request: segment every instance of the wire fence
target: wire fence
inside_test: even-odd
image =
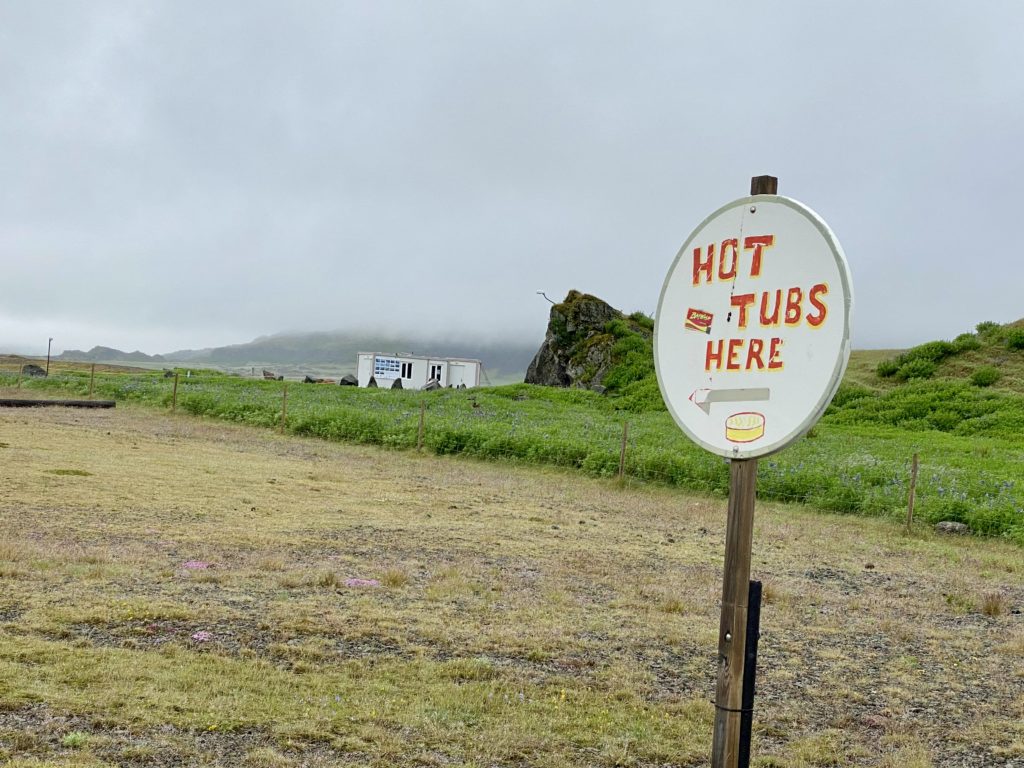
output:
[[[330,440],[507,462],[565,467],[591,476],[618,479],[622,484],[655,483],[726,497],[729,484],[728,462],[693,445],[664,412],[631,414],[616,411],[609,400],[593,393],[523,386],[476,390],[401,391],[248,379],[209,372],[127,374],[98,371],[87,364],[77,369],[64,368],[45,378],[28,378],[13,370],[0,371],[0,385],[48,394],[61,393],[136,402],[193,414]],[[1023,476],[1021,460],[987,448],[991,441],[893,429],[875,431],[820,424],[810,434],[782,452],[760,459],[757,491],[759,499],[802,504],[841,513],[886,517],[902,521],[907,518],[912,476],[916,478],[912,506],[918,525],[952,519],[983,535],[1005,535],[1024,544],[1024,498],[1019,489]]]

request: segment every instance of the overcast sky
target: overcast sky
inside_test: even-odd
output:
[[[1024,3],[1006,2],[500,2],[187,2],[6,0],[0,11],[0,350],[41,352],[101,344],[151,353],[236,342],[284,330],[366,328],[542,339],[550,306],[535,291],[560,299],[571,288],[596,294],[621,309],[654,312],[663,279],[680,245],[708,213],[748,191],[752,174],[780,176],[780,191],[815,208],[837,233],[850,261],[856,293],[854,347],[895,347],[958,334],[987,319],[1005,322],[1024,316],[1024,262],[1015,230],[1024,220],[1016,202],[1024,175],[1024,71],[1020,49]]]

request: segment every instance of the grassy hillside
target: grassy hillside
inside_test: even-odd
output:
[[[824,419],[828,423],[869,427],[895,427],[916,432],[937,431],[961,435],[1012,438],[1024,432],[1024,321],[1004,326],[993,323],[980,323],[976,332],[963,334],[951,341],[932,341],[904,351],[886,350],[861,351],[852,353],[845,380]],[[622,324],[620,344],[630,349],[630,356],[617,361],[605,381],[626,383],[608,389],[616,408],[640,414],[665,410],[655,378],[650,336]]]
[[[1024,430],[1024,327],[1018,322],[1004,326],[993,323],[980,323],[974,333],[964,333],[950,341],[931,341],[898,353],[875,352],[854,354],[846,379],[826,416],[831,423],[853,425],[886,425],[914,431],[932,430],[967,436],[1018,437]]]
[[[925,343],[899,353],[879,353],[873,370],[866,370],[866,364],[860,371],[859,383],[876,388],[894,387],[909,382],[929,380],[951,382],[967,382],[981,388],[990,387],[996,391],[1024,394],[1024,320],[1005,325],[988,322],[979,323],[975,331],[961,334],[951,341],[938,340]]]
[[[878,364],[885,360],[893,358],[900,354],[903,350],[896,350],[883,349],[879,350],[855,350],[851,353],[844,381],[850,383],[855,383],[870,387],[879,385],[879,378],[876,372]]]

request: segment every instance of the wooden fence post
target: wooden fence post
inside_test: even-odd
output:
[[[421,401],[419,419],[417,441],[417,452],[422,451],[425,425],[425,410],[426,406],[425,401]]]
[[[906,533],[910,535],[912,528],[914,507],[915,503],[916,489],[916,485],[919,467],[919,454],[915,452],[912,459],[910,483],[908,495],[908,501],[906,525]]]
[[[287,396],[288,386],[286,382],[283,389],[282,406],[280,429],[280,433],[284,435],[287,415]]]
[[[22,381],[23,371],[24,364],[20,364],[18,370],[18,376],[16,388],[20,390]]]
[[[90,400],[93,396],[94,392],[95,364],[95,363],[92,363],[91,368],[90,380],[89,391],[89,396]]]
[[[629,421],[624,421],[621,441],[618,472],[618,478],[621,483],[625,478],[625,465],[627,446],[629,425]]]
[[[172,412],[176,412],[176,406],[177,394],[179,379],[179,375],[176,371],[174,378],[172,397]]]

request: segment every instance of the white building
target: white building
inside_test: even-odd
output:
[[[472,359],[429,357],[401,354],[370,353],[360,352],[357,356],[357,378],[359,387],[368,387],[371,377],[379,388],[392,388],[396,379],[401,379],[402,389],[422,389],[430,380],[436,380],[441,387],[458,387],[463,384],[466,388],[479,386],[482,368],[481,361]]]

